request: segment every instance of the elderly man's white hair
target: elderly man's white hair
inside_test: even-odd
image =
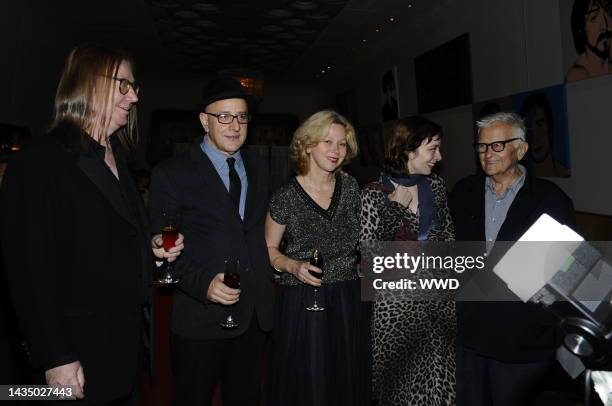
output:
[[[519,138],[523,141],[526,141],[526,126],[522,117],[515,113],[511,112],[497,112],[484,117],[476,122],[478,130],[478,135],[480,135],[481,129],[488,128],[496,124],[500,123],[508,125],[514,128],[514,137]]]

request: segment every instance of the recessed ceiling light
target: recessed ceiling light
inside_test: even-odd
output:
[[[317,21],[322,22],[320,21],[325,21],[330,19],[330,16],[326,14],[307,14],[305,17],[310,20]]]
[[[327,66],[327,69],[331,69],[331,66]]]
[[[290,18],[292,19],[283,20],[283,24],[294,27],[302,26],[305,25],[305,21],[300,19],[294,18]]]
[[[197,34],[199,35],[195,35],[195,38],[205,41],[215,41],[216,37],[212,36]]]
[[[279,18],[287,18],[293,16],[293,14],[290,10],[282,9],[273,9],[269,11],[268,10],[268,15]]]
[[[312,35],[317,34],[317,31],[313,29],[298,28],[298,29],[294,30],[298,33],[304,35]]]
[[[261,28],[265,31],[272,32],[278,32],[283,31],[283,27],[278,25],[266,25]]]
[[[189,10],[180,10],[175,13],[175,16],[187,19],[194,19],[199,17],[199,14]]]
[[[412,4],[409,4],[408,7],[411,8],[412,8]]]
[[[176,25],[182,23],[182,21],[178,19],[172,18],[165,18],[158,20],[160,23],[168,25]]]
[[[393,17],[389,18],[390,23],[391,22],[394,22],[396,20],[394,19],[396,18]]]
[[[199,2],[192,6],[192,8],[198,11],[203,12],[218,12],[218,8],[214,5],[209,3]]]
[[[366,39],[362,39],[362,43],[365,43],[367,40]]]
[[[285,32],[278,34],[278,38],[285,39],[294,39],[295,37],[295,35],[291,33]]]
[[[291,4],[292,7],[298,10],[304,11],[316,9],[318,7],[317,3],[316,3],[312,1],[293,1]]]
[[[298,40],[293,40],[289,41],[289,44],[294,47],[302,47],[306,45],[306,42]]]
[[[216,23],[213,22],[208,20],[198,20],[193,23],[199,27],[206,28],[214,28],[216,27]]]
[[[200,31],[198,28],[190,26],[184,26],[178,28],[179,31],[185,33],[199,33]]]
[[[379,33],[380,31],[379,27],[378,29],[377,27],[375,30],[376,33]]]
[[[173,9],[179,7],[179,4],[173,1],[169,1],[157,0],[158,1],[153,1],[153,5],[158,7],[162,7],[168,9]]]

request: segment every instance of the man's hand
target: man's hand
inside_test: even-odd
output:
[[[84,398],[84,391],[85,381],[83,368],[78,360],[72,363],[59,366],[45,371],[45,376],[47,384],[51,386],[70,386],[74,388],[76,398],[80,399]]]
[[[209,286],[207,293],[207,298],[212,302],[219,303],[225,305],[232,305],[238,302],[241,290],[237,289],[233,289],[224,284],[224,273],[219,273],[214,277]]]
[[[155,257],[160,260],[166,259],[169,263],[175,261],[181,253],[184,247],[183,240],[184,242],[184,237],[180,232],[176,241],[175,246],[168,251],[165,251],[163,247],[163,240],[161,234],[154,235],[151,240],[152,248]]]

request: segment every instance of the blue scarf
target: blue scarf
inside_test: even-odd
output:
[[[385,187],[392,191],[395,189],[393,182],[402,186],[407,187],[417,185],[418,190],[419,208],[419,231],[418,240],[423,241],[427,240],[430,232],[437,224],[436,212],[433,193],[430,184],[425,175],[409,175],[405,177],[392,177],[382,172],[381,177],[381,181]]]

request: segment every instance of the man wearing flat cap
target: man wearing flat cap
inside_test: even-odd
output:
[[[152,176],[150,210],[154,230],[163,228],[163,212],[179,212],[179,228],[187,243],[173,270],[180,280],[175,290],[171,326],[171,350],[175,405],[210,405],[216,384],[222,381],[223,405],[255,406],[260,404],[262,357],[266,331],[272,329],[273,287],[264,235],[264,223],[268,201],[268,165],[257,156],[241,148],[246,140],[251,98],[236,80],[228,77],[219,77],[211,80],[206,87],[199,119],[206,135],[187,152],[163,162],[154,169]],[[238,289],[231,288],[224,283],[226,264],[237,265],[241,283]],[[233,327],[224,322],[229,314],[238,325]]]

